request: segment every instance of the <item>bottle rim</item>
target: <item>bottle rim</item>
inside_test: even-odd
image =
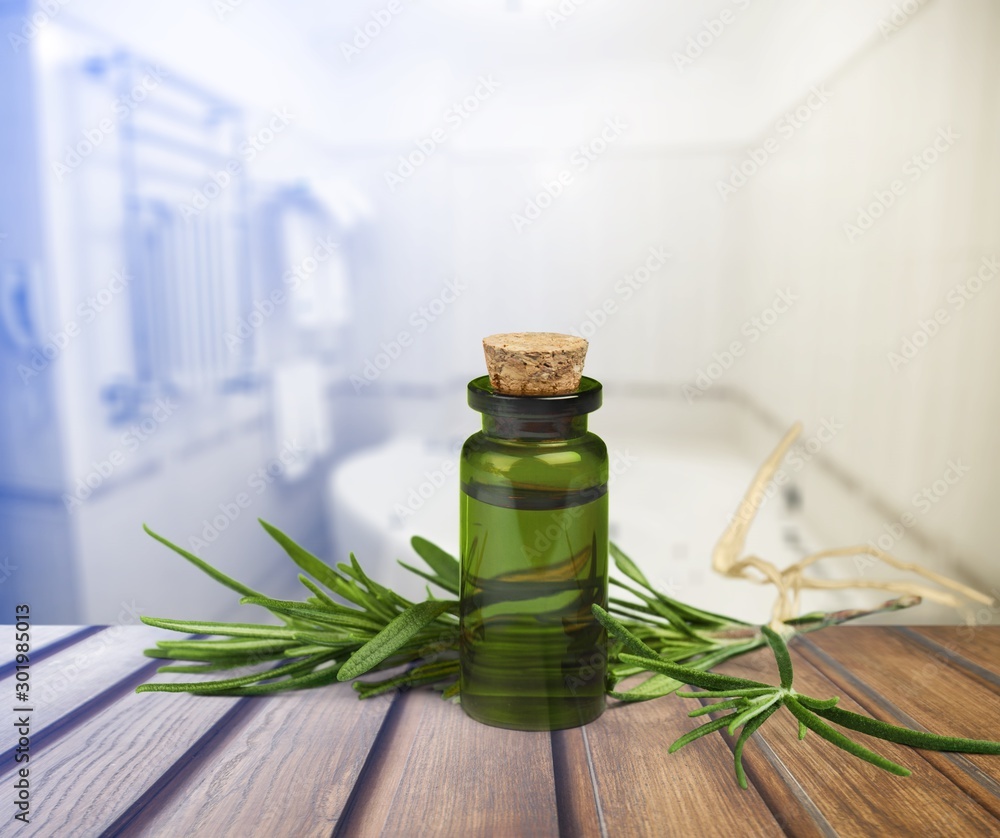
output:
[[[602,404],[602,384],[594,378],[582,376],[578,389],[571,393],[555,395],[529,396],[502,394],[494,392],[488,374],[471,380],[468,385],[468,404],[476,411],[494,416],[517,417],[562,417],[583,415],[597,410]]]

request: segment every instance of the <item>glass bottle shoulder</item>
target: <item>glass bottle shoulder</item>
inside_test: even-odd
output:
[[[608,453],[604,441],[594,433],[587,432],[578,437],[565,440],[512,440],[489,436],[480,431],[469,437],[463,446],[460,461],[461,481],[500,485],[531,485],[570,488],[582,488],[605,484],[608,478]]]

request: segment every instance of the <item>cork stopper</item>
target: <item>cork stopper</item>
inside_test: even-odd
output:
[[[484,338],[483,344],[491,385],[497,394],[526,396],[562,395],[575,392],[579,386],[588,344],[585,339],[563,334],[543,332],[497,334]]]

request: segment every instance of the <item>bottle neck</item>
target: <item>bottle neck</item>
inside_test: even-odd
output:
[[[588,426],[587,415],[541,417],[543,416],[497,416],[483,413],[483,433],[489,437],[510,440],[555,441],[579,438],[586,434]]]

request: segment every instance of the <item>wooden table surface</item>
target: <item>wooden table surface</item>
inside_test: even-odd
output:
[[[813,734],[798,742],[793,718],[783,710],[749,742],[744,756],[751,788],[742,791],[734,782],[731,738],[714,733],[668,756],[667,745],[698,722],[685,715],[696,704],[673,696],[638,705],[612,707],[587,728],[549,733],[514,732],[478,725],[436,694],[424,689],[361,701],[347,685],[262,697],[235,698],[133,693],[161,665],[141,652],[167,633],[146,627],[33,627],[31,664],[30,825],[13,821],[14,737],[10,723],[1,767],[2,835],[327,836],[334,835],[567,836],[928,835],[1000,835],[1000,757],[923,752],[876,740],[868,745],[914,770],[911,778],[896,777],[849,756]],[[792,644],[798,689],[818,697],[842,695],[841,705],[892,722],[945,734],[1000,738],[1000,628],[843,626],[798,638]],[[720,668],[775,683],[772,656],[764,649]],[[15,665],[8,663],[0,673],[14,711]],[[158,675],[160,681],[191,676]]]

